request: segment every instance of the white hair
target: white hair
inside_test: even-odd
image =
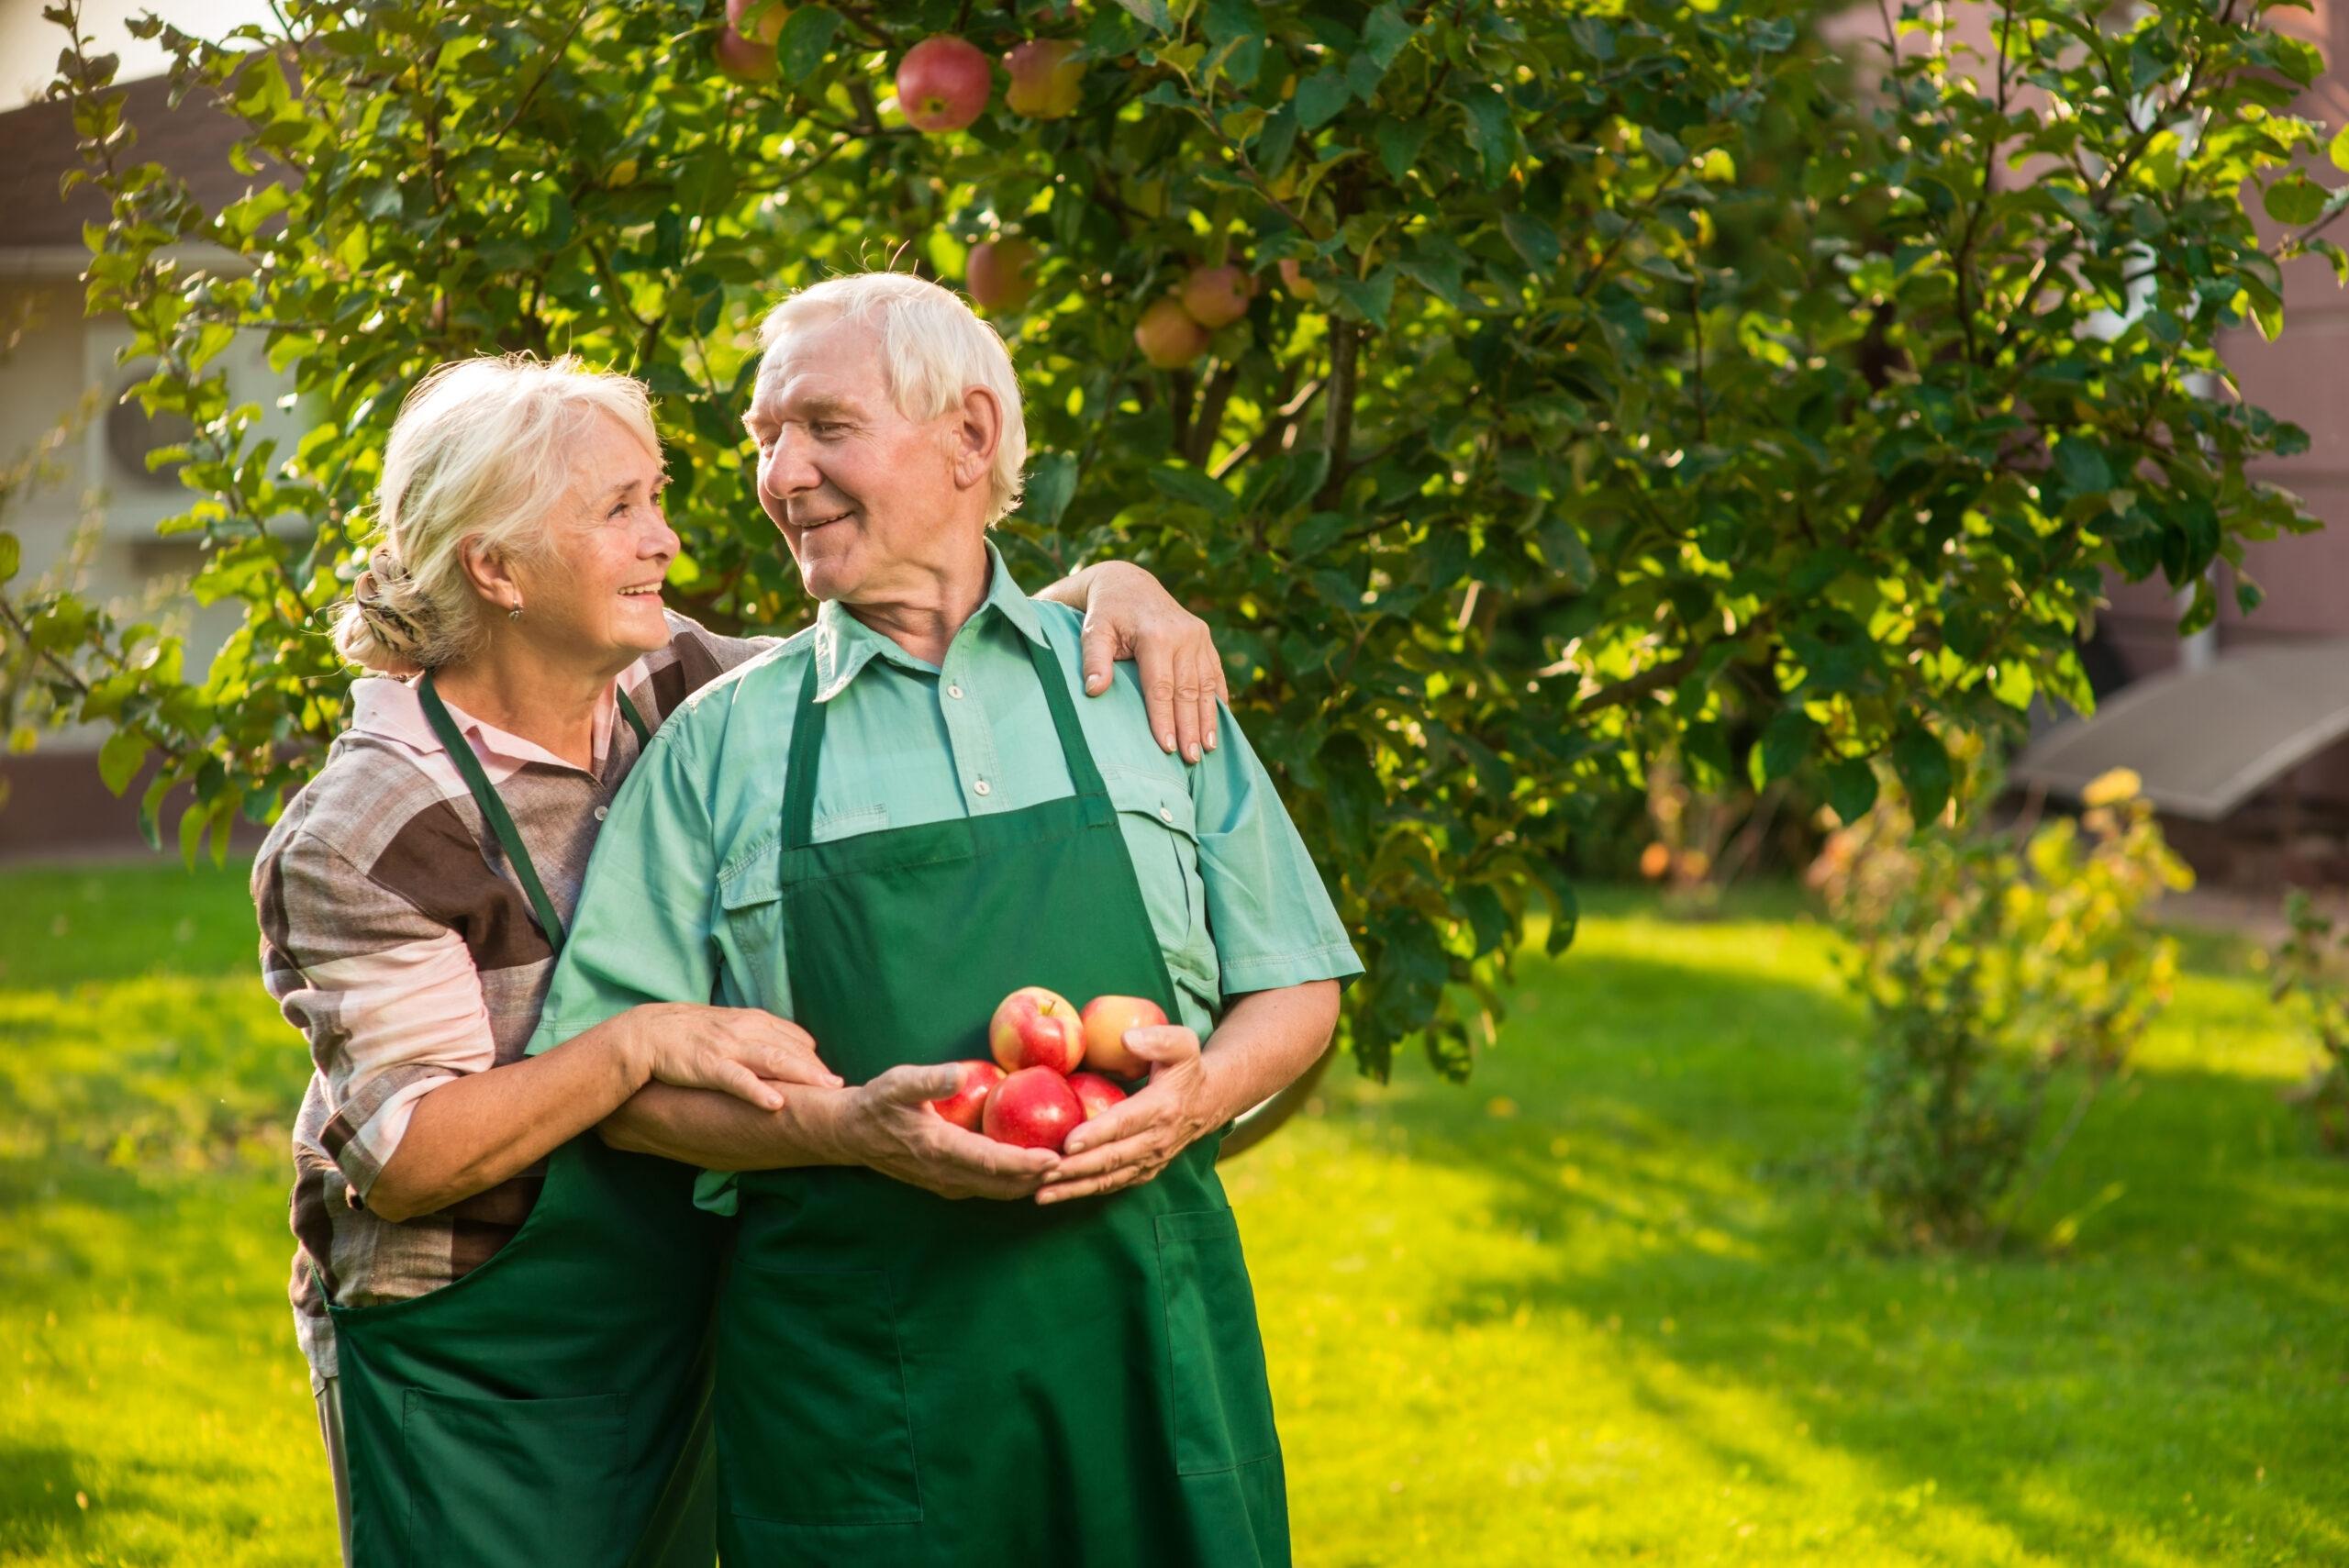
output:
[[[555,549],[547,523],[576,482],[572,443],[603,414],[618,420],[657,459],[660,452],[646,386],[629,376],[593,370],[573,355],[545,361],[518,354],[445,363],[419,381],[404,403],[386,444],[375,509],[380,540],[338,617],[334,637],[338,650],[355,664],[403,675],[459,662],[477,651],[485,631],[481,603],[463,565],[469,550],[510,559],[548,561]]]
[[[1019,389],[1006,346],[994,328],[976,316],[959,295],[910,273],[870,272],[829,278],[792,294],[768,311],[761,328],[762,382],[773,364],[776,347],[791,331],[804,327],[851,319],[870,323],[879,335],[884,373],[894,406],[906,418],[922,424],[937,418],[960,403],[967,391],[976,386],[992,394],[1001,411],[1001,431],[989,475],[989,526],[1013,511],[1020,500],[1027,441]]]

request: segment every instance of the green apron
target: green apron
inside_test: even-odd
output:
[[[709,1568],[715,1553],[716,1486],[709,1430],[710,1322],[725,1251],[725,1223],[692,1205],[693,1170],[672,1162],[610,1150],[591,1131],[552,1151],[540,1194],[522,1227],[496,1254],[455,1282],[409,1300],[333,1309],[351,1493],[352,1559],[358,1568]],[[418,690],[429,721],[467,784],[557,952],[564,932],[510,817],[427,676]],[[642,741],[645,725],[623,693],[622,710]]]
[[[1143,1186],[1062,1205],[941,1198],[862,1168],[764,1172],[743,1176],[735,1262],[718,1306],[717,1409],[722,1561],[734,1568],[973,1568],[976,1565],[1264,1568],[1289,1562],[1285,1482],[1252,1299],[1235,1221],[1213,1168],[1219,1136],[1200,1140]],[[830,1066],[855,1084],[896,1065],[986,1057],[991,1011],[1016,986],[1040,984],[1080,1003],[1101,993],[1148,995],[1176,1017],[1176,999],[1120,829],[1053,653],[1029,643],[1076,794],[1023,809],[811,844],[809,830],[825,716],[811,667],[798,701],[777,856],[729,888],[729,915],[784,941],[796,1015]],[[774,976],[748,975],[746,988],[772,1006]]]

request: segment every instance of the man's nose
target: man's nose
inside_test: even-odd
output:
[[[804,439],[786,429],[770,449],[761,467],[758,481],[762,495],[781,503],[820,484],[821,477],[811,459],[810,446]]]

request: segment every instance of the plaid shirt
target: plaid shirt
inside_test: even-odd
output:
[[[519,1060],[536,1023],[555,956],[453,762],[433,735],[413,685],[371,677],[352,686],[352,719],[319,773],[288,805],[257,856],[252,873],[264,982],[289,1021],[306,1035],[315,1070],[295,1128],[291,1225],[297,1242],[290,1288],[300,1341],[317,1378],[337,1375],[334,1337],[318,1276],[340,1304],[361,1307],[418,1296],[459,1279],[496,1252],[527,1218],[544,1179],[544,1162],[442,1210],[395,1223],[376,1217],[364,1203],[425,1094],[454,1077]],[[637,740],[607,696],[596,716],[594,773],[451,707],[516,823],[550,898],[568,923],[605,810],[637,757]],[[725,639],[672,614],[673,640],[618,678],[649,725],[657,727],[693,690],[773,645],[774,639]]]

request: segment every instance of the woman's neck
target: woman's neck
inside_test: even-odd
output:
[[[473,659],[442,667],[434,674],[435,687],[445,701],[480,721],[536,744],[567,762],[592,773],[596,763],[596,723],[599,706],[620,671],[553,660],[516,641],[493,636],[492,644]]]

